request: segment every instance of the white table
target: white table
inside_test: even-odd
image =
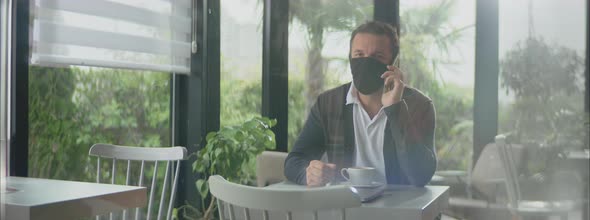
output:
[[[346,219],[377,220],[432,220],[448,207],[449,193],[449,186],[432,186],[418,187],[394,185],[388,185],[383,195],[373,201],[367,203],[363,203],[361,207],[348,209],[346,211]],[[273,188],[305,188],[306,186],[297,185],[293,183],[285,182],[267,186]],[[339,213],[320,213],[319,219],[334,219],[339,218]],[[300,218],[304,219],[307,217],[303,216]],[[297,214],[293,217],[297,218]],[[326,218],[322,218],[323,214]]]
[[[145,206],[147,199],[147,191],[145,187],[141,187],[68,181],[17,177],[7,177],[2,179],[0,190],[0,206],[1,210],[0,219],[5,220],[20,219],[24,220],[49,219],[79,219],[83,217],[90,217],[126,209]]]

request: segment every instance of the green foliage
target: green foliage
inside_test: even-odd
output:
[[[473,142],[472,138],[473,124],[472,118],[473,96],[473,91],[458,87],[451,83],[442,83],[437,76],[439,64],[452,63],[452,60],[441,59],[436,57],[448,57],[448,50],[458,43],[464,32],[473,26],[456,28],[449,25],[450,13],[455,1],[445,0],[429,6],[408,9],[401,16],[402,23],[401,30],[400,44],[410,46],[402,46],[400,53],[401,69],[406,73],[404,77],[407,84],[422,91],[432,99],[436,109],[436,129],[435,144],[438,156],[438,170],[454,169],[465,170],[469,164]],[[440,56],[430,53],[436,51]]]
[[[373,5],[371,1],[361,0],[328,1],[306,0],[290,0],[289,5],[291,24],[293,24],[295,20],[299,22],[306,28],[307,40],[307,58],[305,76],[306,74],[306,87],[304,91],[306,108],[309,109],[316,98],[326,87],[324,78],[330,73],[326,73],[328,59],[322,56],[322,50],[324,46],[324,37],[326,32],[333,31],[352,31],[355,27],[368,20],[372,19]]]
[[[290,19],[296,19],[299,21],[310,30],[315,27],[320,27],[316,30],[352,30],[359,24],[371,17],[372,10],[372,6],[371,2],[364,0],[353,0],[331,1],[303,0],[289,0]]]
[[[271,129],[278,122],[264,117],[255,117],[238,125],[225,126],[216,132],[210,132],[206,137],[207,144],[197,154],[197,158],[192,165],[194,172],[201,174],[205,178],[211,175],[220,175],[229,181],[244,184],[250,184],[254,178],[253,173],[249,169],[257,156],[265,150],[270,150],[275,149],[276,145],[275,136]],[[196,216],[203,219],[211,219],[215,208],[213,198],[207,208],[202,205],[200,210],[188,204],[180,208],[183,212],[183,216],[191,216],[186,212],[191,212],[193,216],[191,218]],[[198,179],[195,184],[202,200],[201,204],[203,205],[208,197],[209,193],[209,187],[206,179]],[[177,217],[179,213],[177,209],[176,214]]]
[[[541,39],[530,38],[520,43],[512,50],[507,53],[501,64],[501,84],[507,93],[514,93],[515,101],[509,110],[511,114],[510,120],[506,121],[504,129],[514,133],[520,141],[548,145],[559,144],[579,146],[583,144],[586,137],[584,130],[585,117],[582,102],[583,98],[583,87],[582,83],[584,66],[582,58],[573,50],[557,46],[550,46]]]
[[[29,74],[30,78],[29,91],[29,119],[30,123],[29,152],[30,163],[29,174],[34,177],[88,181],[96,181],[93,172],[96,168],[88,156],[88,150],[93,143],[110,143],[124,145],[152,147],[169,145],[170,139],[169,116],[170,91],[169,84],[169,74],[161,73],[140,73],[133,71],[106,69],[72,68],[51,68],[31,66]]]
[[[29,176],[35,177],[73,179],[80,178],[84,180],[88,178],[84,172],[84,166],[78,166],[86,162],[88,148],[84,149],[76,147],[77,138],[79,134],[78,128],[79,124],[76,120],[72,120],[76,112],[74,103],[72,103],[71,98],[75,90],[75,85],[76,81],[71,69],[65,68],[50,68],[30,67],[29,94],[29,168]]]
[[[265,150],[275,148],[275,136],[271,129],[276,124],[276,120],[272,120],[262,117],[256,117],[239,125],[230,126],[226,126],[215,132],[210,132],[206,137],[207,145],[199,151],[197,159],[193,164],[193,168],[195,172],[213,175],[221,175],[229,181],[247,184],[252,178],[251,174],[242,171],[241,168],[246,166],[250,161]]]
[[[170,145],[169,105],[170,101],[169,74],[93,68],[53,68],[30,66],[29,78],[29,176],[34,177],[92,182],[96,181],[96,159],[88,157],[88,150],[94,143],[108,143],[124,145],[149,147]],[[101,163],[101,182],[108,182],[111,178],[111,165],[107,160]],[[160,165],[156,179],[164,179],[165,167]],[[151,179],[153,175],[153,167],[147,166],[145,173],[146,178]],[[114,183],[125,184],[125,175],[117,175]],[[132,170],[139,170],[140,163],[130,165]],[[124,174],[124,166],[119,166],[118,174]],[[156,192],[161,192],[162,184],[156,186]],[[131,183],[136,184],[139,180],[131,178]],[[152,208],[157,208],[159,200]]]
[[[506,93],[514,95],[514,101],[504,110],[500,123],[502,133],[511,133],[515,141],[530,147],[532,155],[539,160],[530,160],[527,171],[531,173],[549,172],[554,160],[556,160],[559,153],[565,150],[588,148],[588,115],[583,108],[584,91],[582,82],[584,66],[583,59],[573,50],[555,45],[549,45],[539,38],[531,37],[517,44],[515,48],[507,52],[501,63],[501,86],[505,89]]]

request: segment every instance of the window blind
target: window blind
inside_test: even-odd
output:
[[[76,65],[182,73],[190,73],[191,37],[191,0],[35,0],[33,11],[33,39],[31,61],[33,65],[48,66]]]

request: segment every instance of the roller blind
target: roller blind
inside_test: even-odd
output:
[[[47,66],[76,65],[158,71],[181,73],[189,73],[190,69],[191,40],[191,0],[35,0],[33,6],[33,39],[31,61],[33,65]]]

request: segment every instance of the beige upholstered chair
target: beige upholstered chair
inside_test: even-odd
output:
[[[257,172],[257,186],[262,187],[272,184],[284,181],[286,179],[284,175],[284,163],[286,158],[288,154],[283,152],[265,151],[257,157],[256,174]]]

